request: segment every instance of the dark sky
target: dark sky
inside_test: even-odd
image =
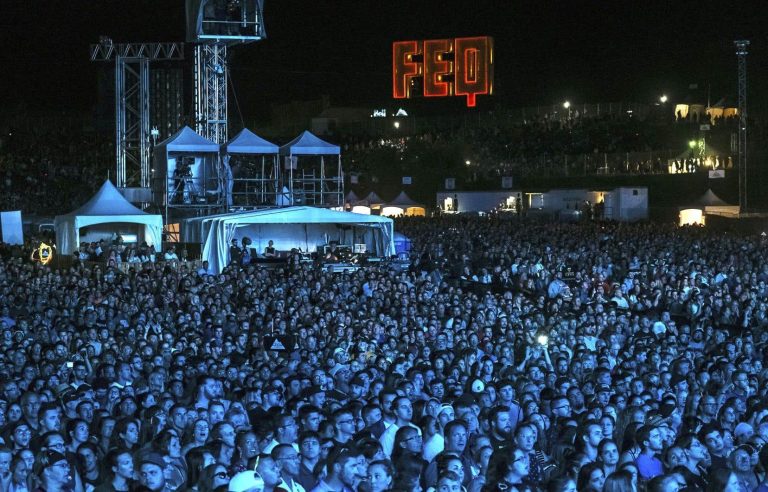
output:
[[[675,100],[691,82],[712,87],[712,98],[736,94],[736,61],[732,41],[738,38],[750,39],[750,94],[761,94],[768,71],[768,10],[764,2],[596,0],[592,1],[418,0],[265,0],[265,18],[268,40],[231,49],[230,69],[245,118],[255,117],[270,103],[329,94],[336,105],[363,103],[381,105],[391,101],[391,42],[398,40],[483,35],[494,36],[496,52],[496,94],[493,101],[513,106],[554,103],[567,99],[574,102],[651,101],[664,91]],[[104,33],[117,41],[182,41],[184,37],[184,8],[182,0],[4,0],[0,2],[0,61],[4,71],[0,100],[4,105],[24,101],[30,108],[89,109],[96,103],[97,65],[88,60],[88,46]]]

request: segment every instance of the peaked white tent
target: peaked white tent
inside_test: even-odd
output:
[[[397,197],[383,206],[381,213],[381,215],[388,216],[396,216],[400,215],[415,216],[426,216],[426,210],[424,205],[414,201],[403,190]]]
[[[154,177],[152,185],[155,203],[159,205],[205,203],[209,202],[212,196],[217,198],[221,193],[221,188],[218,158],[219,154],[219,145],[203,137],[186,126],[156,146],[154,152]]]
[[[56,234],[57,247],[60,255],[69,255],[79,247],[82,228],[95,228],[102,233],[125,233],[135,229],[138,242],[146,241],[150,245],[161,246],[162,238],[163,220],[161,215],[148,214],[139,209],[126,200],[113,184],[108,179],[93,197],[83,205],[71,213],[55,217],[54,223]]]
[[[344,197],[340,147],[322,140],[308,131],[304,131],[293,140],[280,147],[280,155],[285,159],[285,167],[288,176],[284,183],[288,186],[290,194],[290,202],[314,205],[321,205],[342,206]],[[300,163],[299,157],[309,158],[313,156],[319,157],[319,161],[310,159],[304,159],[305,163]],[[335,169],[332,156],[336,156]]]
[[[245,128],[226,143],[221,146],[222,166],[222,178],[228,207],[234,204],[233,193],[239,197],[237,205],[251,205],[253,201],[273,204],[277,201],[279,174],[279,147]],[[236,158],[230,163],[232,157]]]
[[[315,252],[318,246],[334,241],[344,245],[366,244],[366,250],[381,257],[395,255],[393,220],[385,217],[365,215],[304,206],[297,206],[278,209],[271,209],[222,215],[211,218],[200,223],[202,238],[202,259],[208,261],[211,268],[219,272],[230,262],[229,247],[232,239],[251,238],[253,248],[260,254],[271,239],[277,251],[288,251],[294,248],[299,248],[306,252]]]
[[[681,208],[679,215],[679,224],[682,225],[692,224],[705,225],[707,215],[716,215],[726,217],[738,217],[740,212],[740,207],[737,205],[731,205],[723,200],[710,189],[709,189],[690,205]]]

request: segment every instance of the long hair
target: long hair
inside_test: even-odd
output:
[[[511,470],[514,458],[514,448],[502,448],[494,451],[490,458],[486,475],[486,484],[492,484],[503,483]]]
[[[189,489],[198,484],[204,467],[204,456],[206,452],[210,452],[204,447],[196,447],[189,450],[185,455],[185,459],[187,466],[187,475],[186,488]]]
[[[632,490],[632,473],[627,470],[619,470],[609,474],[604,483],[603,492],[626,492]]]

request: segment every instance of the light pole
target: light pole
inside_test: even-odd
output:
[[[570,102],[566,100],[563,104],[563,108],[567,109],[568,111],[568,120],[572,119],[571,118],[571,109],[570,111],[571,104]]]

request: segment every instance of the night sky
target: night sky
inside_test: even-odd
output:
[[[683,97],[689,83],[711,88],[712,99],[737,95],[736,62],[733,39],[750,38],[750,98],[761,99],[768,71],[768,12],[764,2],[604,1],[514,1],[392,0],[388,1],[348,0],[265,0],[265,18],[268,40],[231,49],[230,70],[245,119],[263,117],[270,103],[329,95],[334,105],[364,104],[379,106],[391,102],[391,42],[398,40],[484,35],[494,36],[496,53],[494,102],[514,107],[561,102],[652,101],[665,92],[674,100]],[[0,2],[0,60],[4,71],[0,103],[39,109],[88,111],[96,104],[97,65],[88,60],[88,46],[104,33],[117,41],[184,41],[184,6],[182,0],[7,0]]]

